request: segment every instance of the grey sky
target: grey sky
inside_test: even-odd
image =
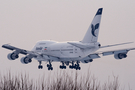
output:
[[[20,0],[22,1],[16,0],[0,0],[0,46],[6,43],[11,43],[11,45],[30,50],[37,41],[42,40],[47,40],[66,41],[81,41],[86,32],[98,8],[103,7],[103,12],[101,24],[99,34],[99,42],[103,45],[120,43],[132,41],[135,42],[135,4],[135,0],[78,0]],[[82,69],[79,73],[87,72],[88,67],[91,66],[91,70],[95,76],[102,80],[107,80],[106,76],[107,77],[112,75],[112,71],[115,75],[119,75],[121,83],[125,85],[129,83],[132,89],[135,89],[134,82],[135,84],[135,69],[134,71],[135,65],[135,51],[130,51],[126,59],[120,61],[116,60],[111,56],[104,57],[97,59],[92,63],[86,64],[82,64]],[[15,72],[19,72],[24,71],[34,74],[36,76],[43,73],[48,73],[45,63],[43,70],[37,70],[38,62],[34,60],[30,65],[25,65],[21,64],[19,59],[15,61],[9,61],[7,58],[7,54],[11,52],[11,51],[0,48],[0,62],[1,72],[5,72],[10,69]],[[117,49],[131,47],[135,47],[135,43],[130,45],[127,45],[115,47],[105,49],[103,50]],[[57,70],[60,64],[61,63],[53,63],[53,66],[56,67],[53,72]],[[19,56],[22,57],[23,55]]]

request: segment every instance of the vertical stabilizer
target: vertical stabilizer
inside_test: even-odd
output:
[[[88,43],[97,42],[98,38],[99,28],[102,14],[103,8],[99,8],[93,20],[86,33],[82,41],[80,42],[84,43]]]

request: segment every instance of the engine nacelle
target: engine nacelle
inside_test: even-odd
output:
[[[115,59],[122,59],[127,57],[128,56],[124,53],[119,53],[114,55]]]
[[[29,63],[32,62],[31,58],[27,57],[22,57],[20,61],[22,62],[20,63],[27,64]]]
[[[18,56],[20,55],[13,53],[9,53],[7,56],[8,59],[10,60],[14,60],[20,57]]]
[[[93,61],[93,59],[88,59],[90,60],[86,60],[80,61],[83,63],[88,63]]]

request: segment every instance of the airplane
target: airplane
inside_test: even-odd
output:
[[[26,64],[31,63],[33,58],[36,59],[39,63],[38,69],[42,69],[43,67],[42,65],[42,61],[45,61],[49,63],[48,65],[47,63],[48,70],[53,70],[53,68],[51,63],[54,62],[60,62],[63,64],[58,67],[61,69],[66,69],[66,66],[69,66],[70,70],[71,69],[81,70],[80,63],[79,65],[80,62],[84,63],[88,63],[93,61],[93,59],[101,58],[100,57],[100,55],[106,56],[109,55],[114,55],[114,58],[117,59],[122,59],[127,57],[127,55],[128,51],[133,50],[135,50],[135,48],[132,48],[115,50],[100,52],[95,52],[101,48],[103,48],[120,45],[127,44],[131,43],[132,42],[118,44],[103,46],[98,42],[97,43],[98,39],[99,29],[101,23],[100,23],[103,10],[103,8],[99,8],[95,15],[93,20],[88,29],[84,37],[81,41],[63,42],[58,42],[49,40],[45,41],[38,41],[31,51],[23,49],[18,48],[7,44],[2,45],[2,47],[13,51],[13,52],[8,54],[7,57],[10,60],[14,60],[18,58],[19,58],[19,54],[23,54],[27,56],[23,57],[20,59],[21,63]],[[71,64],[71,65],[68,64],[72,63]]]

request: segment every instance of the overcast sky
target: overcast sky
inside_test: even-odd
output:
[[[135,0],[0,0],[0,47],[4,44],[10,43],[10,44],[24,49],[31,50],[37,41],[42,40],[53,40],[61,42],[66,41],[81,41],[84,36],[95,14],[99,8],[103,7],[103,13],[101,22],[100,26],[99,37],[98,41],[103,45],[114,44],[133,41],[134,43],[135,41]],[[99,59],[95,59],[92,63],[86,64],[81,64],[82,69],[79,73],[87,72],[89,65],[92,73],[100,80],[107,80],[109,76],[118,75],[121,83],[123,86],[128,87],[128,83],[132,89],[135,89],[135,69],[134,71],[135,65],[135,51],[130,51],[127,58],[122,60],[115,60],[113,56],[109,56],[103,57]],[[28,65],[21,64],[20,59],[13,61],[9,61],[7,58],[7,54],[11,52],[11,51],[1,48],[0,49],[0,71],[1,73],[5,72],[10,69],[13,72],[27,72],[31,74],[31,77],[36,77],[45,73],[46,75],[51,71],[48,71],[45,63],[43,63],[45,69],[41,70],[37,70],[38,62],[34,59],[33,62]],[[120,46],[104,49],[100,51],[107,50],[126,48],[135,47],[135,44],[128,45]],[[52,63],[54,67],[54,70],[50,72],[56,72],[60,64],[61,63]],[[74,70],[66,70],[69,71],[76,71]],[[21,54],[20,57],[24,57]]]

